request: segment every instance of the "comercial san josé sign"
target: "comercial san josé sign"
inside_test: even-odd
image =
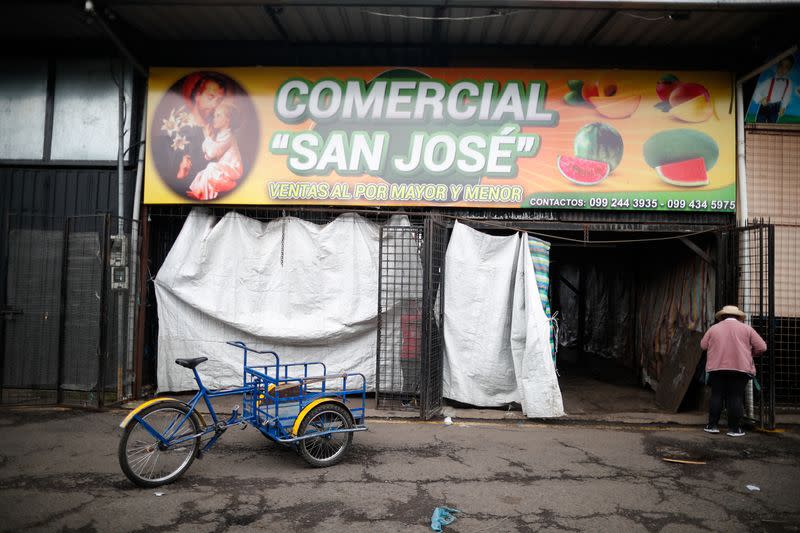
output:
[[[735,210],[734,121],[728,110],[731,94],[728,75],[723,73],[620,71],[542,71],[501,69],[271,68],[234,68],[206,70],[152,69],[149,88],[148,153],[144,201],[152,203],[292,204],[541,208],[730,211]]]

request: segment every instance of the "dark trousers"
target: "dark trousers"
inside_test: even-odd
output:
[[[740,423],[744,413],[744,400],[745,388],[750,377],[746,374],[741,372],[720,370],[709,373],[709,383],[711,387],[711,394],[709,414],[709,426],[718,426],[724,400],[727,409],[728,427],[732,429],[741,429]]]
[[[777,123],[779,117],[779,113],[781,104],[780,102],[776,102],[771,104],[761,105],[758,111],[756,121],[758,123]]]

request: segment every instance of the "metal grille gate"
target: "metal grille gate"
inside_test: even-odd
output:
[[[445,257],[448,239],[448,228],[439,217],[427,217],[425,223],[423,266],[424,270],[423,285],[423,340],[422,379],[420,415],[422,419],[429,419],[441,412],[443,405],[443,338]]]
[[[444,261],[447,239],[447,227],[439,220],[427,216],[423,226],[385,226],[381,227],[379,261],[379,287],[376,386],[377,408],[383,409],[418,410],[422,419],[430,419],[442,410],[442,369],[443,361],[441,332],[444,305],[443,290]]]
[[[755,358],[757,373],[753,389],[748,388],[746,403],[753,406],[752,412],[745,413],[761,428],[773,429],[775,425],[776,393],[781,385],[776,380],[775,334],[774,243],[774,225],[759,222],[750,225],[723,232],[723,256],[729,265],[735,265],[736,269],[730,269],[724,281],[725,289],[725,303],[736,301],[740,309],[746,313],[748,323],[764,338],[768,347],[767,352]]]
[[[108,215],[61,217],[9,215],[4,233],[5,287],[1,341],[3,349],[0,361],[0,402],[14,404],[66,404],[101,407],[105,402],[118,400],[118,391],[130,378],[130,372],[116,363],[124,360],[130,346],[127,342],[129,303],[127,290],[112,290],[112,286],[123,288],[120,279],[112,280],[110,263],[111,235],[117,231],[116,219]],[[130,234],[131,222],[122,225],[126,234]]]

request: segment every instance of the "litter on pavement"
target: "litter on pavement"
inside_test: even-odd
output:
[[[451,524],[456,518],[453,513],[460,513],[460,510],[443,506],[441,507],[436,507],[432,513],[431,522],[431,529],[438,532],[442,531],[443,526]]]

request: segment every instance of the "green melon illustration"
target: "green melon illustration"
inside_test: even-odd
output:
[[[680,162],[698,158],[703,158],[706,170],[710,170],[716,163],[719,156],[719,148],[715,140],[707,134],[697,130],[683,128],[663,131],[655,134],[644,143],[643,154],[648,165],[654,168],[667,164]]]
[[[574,153],[576,157],[595,161],[606,162],[609,166],[609,172],[613,172],[622,160],[624,149],[623,139],[617,130],[610,125],[600,122],[595,122],[586,125],[579,130],[574,139]]]

